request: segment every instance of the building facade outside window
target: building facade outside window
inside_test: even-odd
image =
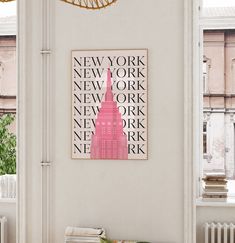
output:
[[[235,55],[235,30],[204,30],[203,37],[203,53],[204,57],[203,64],[203,78],[204,84],[207,83],[203,88],[203,112],[204,116],[203,131],[203,152],[204,156],[203,163],[203,173],[212,172],[225,172],[228,179],[235,179],[235,173],[234,160],[235,156],[234,151],[234,134],[235,112],[235,85],[234,64],[233,66]],[[208,76],[208,66],[210,70]],[[207,64],[210,59],[210,65]]]
[[[17,91],[16,74],[16,16],[6,17],[0,18],[0,115],[8,113],[16,113],[16,95]]]
[[[1,17],[0,20],[0,114],[1,124],[0,124],[2,131],[0,139],[1,139],[0,168],[0,198],[15,198],[16,196],[16,128],[16,97],[17,93],[16,70],[16,16],[9,17]]]

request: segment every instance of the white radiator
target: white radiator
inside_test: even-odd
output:
[[[0,243],[7,243],[7,221],[6,217],[0,217]]]
[[[235,224],[233,223],[206,223],[205,226],[205,243],[235,243]]]
[[[5,198],[16,198],[16,176],[15,174],[11,175],[5,174],[7,175],[4,175],[0,176],[0,197]]]

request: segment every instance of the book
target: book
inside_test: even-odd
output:
[[[210,178],[202,178],[203,181],[224,181],[227,179],[223,178],[212,178],[208,177]]]
[[[227,195],[227,192],[212,192],[208,191],[203,193],[206,195]]]
[[[206,186],[203,188],[207,189],[211,189],[216,190],[219,189],[217,190],[226,189],[228,188],[224,185],[205,185]]]
[[[225,173],[219,172],[209,172],[211,173],[206,173],[205,176],[206,180],[208,178],[213,178],[217,179],[218,178],[222,178],[226,179],[226,177]]]
[[[208,185],[226,185],[227,183],[227,181],[223,180],[225,181],[205,181],[205,184]]]
[[[227,198],[202,198],[202,201],[207,202],[226,202],[227,200]]]
[[[96,239],[87,237],[88,238],[78,237],[65,237],[65,242],[68,243],[73,242],[88,243],[100,243],[100,239],[98,236]]]
[[[100,241],[101,237],[105,237],[105,233],[104,229],[100,228],[87,228],[75,227],[67,226],[65,232],[65,236],[64,238],[66,243],[78,242],[81,243],[100,243]]]
[[[227,194],[225,195],[210,195],[203,193],[202,196],[202,198],[227,198]]]
[[[226,188],[219,188],[221,187],[217,188],[211,187],[213,188],[206,188],[205,187],[204,192],[228,192],[228,189]]]
[[[90,237],[103,236],[105,233],[104,229],[100,228],[88,228],[76,227],[68,226],[67,228],[66,226],[65,235],[68,236],[73,236]]]

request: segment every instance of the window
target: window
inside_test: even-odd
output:
[[[107,129],[107,133],[108,135],[112,134],[112,128],[110,124],[108,124]]]
[[[106,126],[105,128],[104,124],[102,124],[101,131],[102,136],[104,136],[106,133]]]
[[[235,134],[234,130],[235,102],[235,88],[234,62],[235,58],[235,27],[234,23],[235,17],[235,6],[220,7],[220,6],[213,7],[218,1],[214,1],[204,0],[200,23],[202,42],[200,54],[201,84],[201,97],[202,103],[201,110],[203,119],[201,122],[202,141],[201,152],[201,178],[208,172],[212,173],[217,172],[225,173],[228,181],[229,196],[234,195],[234,191],[233,186],[235,182],[235,147],[234,138]]]
[[[203,89],[204,93],[206,93],[207,87],[208,76],[207,65],[206,61],[203,61]]]
[[[203,56],[203,64],[202,68],[203,74],[203,92],[204,94],[209,93],[208,87],[209,73],[209,69],[211,65],[210,63],[210,59],[209,59],[205,56]]]
[[[0,3],[0,126],[1,130],[0,141],[0,159],[1,163],[0,168],[0,198],[16,198],[16,126],[16,98],[17,92],[16,69],[16,2],[10,3]]]
[[[203,124],[203,151],[204,157],[207,153],[207,124],[205,121]]]

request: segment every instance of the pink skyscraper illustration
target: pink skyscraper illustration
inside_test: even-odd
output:
[[[128,159],[128,150],[127,137],[125,133],[124,135],[123,128],[123,121],[121,117],[121,114],[118,109],[117,104],[114,100],[113,92],[112,91],[112,87],[111,74],[110,69],[108,69],[107,76],[107,85],[104,102],[102,101],[100,109],[95,122],[95,132],[92,136],[91,143],[91,159]]]

